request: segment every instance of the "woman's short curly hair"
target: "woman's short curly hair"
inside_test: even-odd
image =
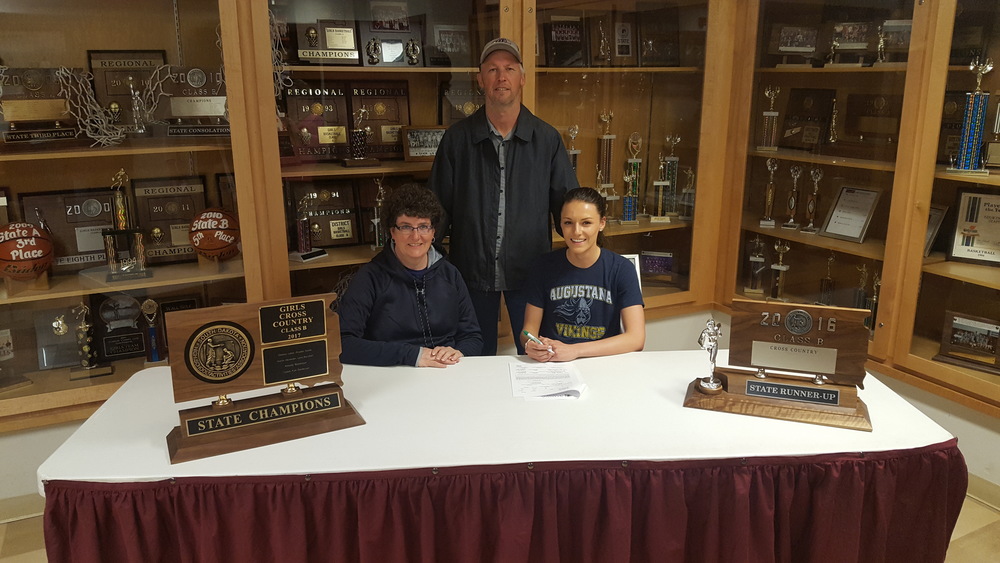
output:
[[[383,204],[383,223],[387,233],[395,225],[399,217],[404,215],[412,217],[429,218],[432,225],[437,226],[441,221],[444,211],[436,195],[429,189],[423,185],[412,183],[408,183],[390,191]]]

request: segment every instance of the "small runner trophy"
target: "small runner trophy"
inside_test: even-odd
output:
[[[866,300],[866,306],[864,307],[871,311],[871,315],[865,321],[865,326],[869,328],[871,334],[873,335],[875,331],[878,306],[878,302],[881,283],[881,279],[880,272],[875,272],[873,276],[872,296]]]
[[[706,323],[706,327],[701,333],[698,339],[698,343],[701,348],[709,352],[710,366],[709,375],[699,381],[698,389],[704,393],[712,395],[721,393],[723,386],[721,380],[715,377],[716,362],[719,345],[719,340],[722,334],[722,324],[710,318]]]
[[[125,183],[129,181],[129,175],[121,168],[112,178],[113,228],[102,230],[109,273],[106,281],[120,281],[150,277],[153,273],[146,268],[146,255],[142,231],[132,224],[128,200],[125,191]]]
[[[823,171],[819,168],[815,168],[811,170],[810,174],[814,184],[814,188],[808,197],[806,204],[806,216],[808,224],[800,230],[802,233],[811,234],[816,234],[818,230],[815,225],[815,221],[819,198],[819,182],[823,176]]]
[[[820,288],[819,303],[823,305],[833,305],[833,295],[835,288],[835,282],[832,276],[832,265],[835,260],[835,256],[832,251],[827,260],[827,272],[825,277],[820,279]]]
[[[853,307],[857,308],[865,308],[867,301],[867,293],[866,289],[867,285],[868,271],[866,263],[857,267],[859,274],[859,285],[854,289],[855,295]]]
[[[976,90],[966,94],[966,101],[963,119],[962,133],[960,139],[959,152],[953,166],[947,171],[969,174],[989,174],[982,166],[982,145],[983,135],[990,93],[981,91],[982,77],[993,69],[993,60],[988,58],[982,64],[978,58],[970,62],[969,69],[976,74],[977,80]]]
[[[377,187],[376,197],[374,211],[374,216],[372,220],[374,232],[374,243],[372,246],[373,250],[377,248],[383,248],[386,242],[386,234],[382,221],[383,207],[386,195],[382,178],[376,178],[374,181]]]
[[[769,174],[769,179],[767,184],[765,200],[764,216],[759,223],[760,227],[765,228],[774,228],[776,223],[772,216],[775,197],[775,193],[774,174],[778,167],[777,160],[773,158],[768,158],[766,164]]]
[[[147,299],[141,303],[141,311],[147,324],[146,331],[146,339],[147,343],[146,354],[146,362],[151,363],[159,362],[166,359],[165,343],[160,326],[159,304],[152,299]]]
[[[289,254],[290,258],[296,261],[304,262],[326,256],[327,252],[321,248],[314,249],[312,245],[312,238],[318,235],[318,224],[314,225],[311,220],[312,210],[319,196],[316,192],[308,192],[297,202],[296,209],[297,216],[295,221],[296,229],[296,251]]]
[[[802,167],[798,165],[794,165],[790,167],[790,172],[793,180],[792,187],[788,195],[786,202],[786,207],[789,217],[787,221],[781,225],[781,228],[794,230],[801,226],[795,220],[796,211],[799,199],[798,181],[802,173]]]
[[[769,101],[769,109],[763,112],[763,125],[762,144],[758,146],[758,150],[777,151],[778,112],[774,110],[775,101],[780,91],[780,87],[770,85],[765,88],[764,95]]]
[[[577,168],[578,160],[581,151],[575,148],[575,140],[579,132],[579,125],[575,124],[568,127],[568,132],[570,139],[570,145],[567,151],[573,171],[576,172]]]
[[[692,167],[687,166],[683,169],[686,176],[686,180],[685,185],[680,194],[678,209],[678,215],[681,220],[693,220],[694,216],[695,200],[695,174]]]
[[[751,295],[763,295],[764,291],[763,284],[763,275],[767,268],[766,264],[765,245],[757,234],[750,244],[750,250],[747,261],[746,268],[746,280],[744,288],[744,293]]]
[[[789,266],[783,263],[783,255],[790,250],[790,246],[787,241],[779,239],[775,242],[774,246],[775,250],[778,254],[778,262],[771,265],[772,275],[772,282],[770,295],[767,300],[772,301],[788,301],[784,296],[784,288],[786,273],[789,269]]]

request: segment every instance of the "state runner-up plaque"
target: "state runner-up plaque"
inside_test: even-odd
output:
[[[166,437],[171,463],[178,463],[290,440],[364,424],[364,420],[343,394],[339,319],[329,306],[338,296],[330,293],[260,303],[231,305],[166,313],[169,357],[175,403],[212,399],[211,404],[179,411],[180,423]],[[270,393],[249,398],[231,399],[232,394],[256,390],[275,390]]]
[[[863,321],[871,314],[870,310],[735,299],[733,305],[728,366],[715,368],[712,353],[710,373],[693,381],[689,387],[683,406],[864,431],[872,431],[868,408],[858,395],[857,388],[863,388],[869,332]]]

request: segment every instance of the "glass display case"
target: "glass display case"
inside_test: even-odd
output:
[[[137,370],[166,360],[164,312],[246,299],[226,89],[218,5],[185,0],[108,5],[100,2],[16,1],[3,3],[0,42],[0,328],[0,430],[83,417]]]
[[[997,108],[1000,78],[992,69],[993,61],[1000,61],[1000,7],[994,2],[962,0],[949,16],[935,45],[937,64],[930,97],[941,133],[925,137],[922,163],[929,172],[919,185],[908,254],[910,258],[903,278],[902,301],[913,304],[902,312],[895,360],[908,380],[966,404],[986,404],[988,413],[1000,414],[1000,212],[1000,113]]]
[[[437,141],[448,126],[475,112],[485,102],[476,80],[479,53],[486,42],[502,34],[520,44],[527,76],[523,103],[560,132],[581,185],[596,187],[609,201],[608,248],[634,259],[648,307],[690,301],[693,228],[698,179],[708,2],[656,1],[614,6],[601,2],[519,4],[419,2],[361,2],[332,5],[296,0],[271,3],[276,101],[280,125],[278,135],[292,293],[298,295],[341,289],[355,270],[378,252],[386,239],[377,224],[383,197],[402,183],[427,181]],[[366,152],[355,154],[353,133],[366,129]],[[553,231],[554,246],[562,245],[562,239]]]
[[[887,264],[886,247],[894,235],[890,230],[894,201],[909,188],[900,187],[896,172],[904,105],[914,13],[912,1],[888,0],[876,2],[760,2],[739,247],[740,255],[734,294],[739,297],[868,309],[871,313],[867,322],[874,340],[869,353],[884,359],[887,337],[876,330],[892,308],[883,306],[881,290]]]

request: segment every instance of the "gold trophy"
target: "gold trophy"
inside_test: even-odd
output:
[[[759,226],[763,228],[774,228],[776,224],[772,216],[776,190],[774,182],[774,174],[778,167],[777,160],[773,158],[768,158],[766,164],[769,174],[769,178],[766,189],[765,200],[764,216],[760,219]]]
[[[123,168],[113,176],[111,189],[113,194],[112,200],[113,208],[114,228],[102,230],[109,272],[106,281],[119,281],[151,277],[152,273],[146,266],[146,255],[142,231],[134,226],[132,222],[129,203],[125,191],[125,184],[130,178]]]

